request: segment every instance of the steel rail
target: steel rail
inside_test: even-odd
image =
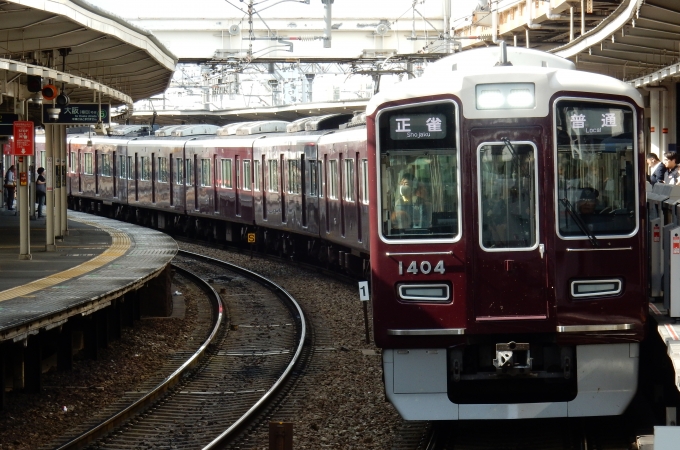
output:
[[[284,296],[297,313],[300,322],[299,337],[299,342],[295,353],[286,369],[280,377],[260,399],[250,409],[219,436],[202,449],[207,450],[219,448],[234,437],[242,425],[246,424],[275,393],[288,378],[297,362],[302,352],[306,338],[307,329],[304,314],[300,306],[296,301],[287,291],[277,284],[263,276],[247,269],[228,262],[182,250],[179,250],[178,255],[186,255],[196,259],[207,261],[213,264],[226,266],[231,270],[241,273],[262,283],[269,285],[277,292]]]
[[[81,448],[109,433],[121,425],[150,407],[170,389],[179,383],[185,374],[195,367],[202,358],[205,352],[216,336],[224,318],[224,306],[218,293],[205,281],[195,274],[185,269],[172,265],[173,269],[192,279],[211,295],[215,312],[212,332],[194,354],[177,369],[154,388],[142,397],[127,407],[107,419],[93,428],[56,448],[56,450],[63,450]]]

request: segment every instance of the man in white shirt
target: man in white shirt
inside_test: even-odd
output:
[[[647,163],[650,168],[649,180],[652,186],[660,181],[663,182],[667,170],[664,164],[659,160],[658,156],[654,153],[647,153]]]
[[[668,170],[664,177],[664,183],[674,185],[680,184],[680,165],[678,165],[678,159],[680,155],[675,151],[664,152],[664,158],[663,162]]]

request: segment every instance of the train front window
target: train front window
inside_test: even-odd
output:
[[[532,144],[507,141],[501,144],[487,144],[479,147],[478,156],[479,209],[480,245],[487,250],[520,249],[531,249],[537,245],[537,214],[536,161],[535,148]]]
[[[379,186],[381,233],[384,239],[397,241],[416,240],[452,240],[460,235],[457,135],[453,102],[437,102],[385,110],[379,114]]]
[[[555,120],[557,146],[556,171],[556,194],[558,232],[561,237],[581,238],[605,235],[629,235],[636,230],[636,180],[635,114],[631,107],[618,104],[572,100],[564,100],[557,102]]]

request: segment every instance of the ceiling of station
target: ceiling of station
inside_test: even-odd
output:
[[[673,0],[624,0],[610,20],[604,21],[584,36],[573,42],[552,50],[556,54],[567,57],[574,57],[578,68],[607,74],[623,80],[632,80],[640,78],[656,79],[647,76],[679,62],[680,51],[680,2]]]
[[[55,71],[72,75],[73,79],[60,74],[53,79],[60,88],[62,81],[66,86],[66,91],[72,102],[92,102],[97,89],[103,94],[102,102],[117,104],[125,103],[124,96],[134,101],[163,92],[168,86],[176,66],[176,58],[151,33],[127,23],[122,19],[81,0],[55,0],[48,2],[38,2],[27,0],[0,1],[0,58],[23,63],[9,68],[6,80],[14,79],[17,75],[25,79],[27,65],[36,74],[35,67],[46,68],[45,75],[54,75]],[[69,49],[64,62],[60,49]]]

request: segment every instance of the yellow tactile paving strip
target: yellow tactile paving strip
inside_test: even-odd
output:
[[[131,241],[129,235],[117,229],[105,226],[99,223],[77,219],[80,222],[103,230],[110,234],[112,238],[111,246],[100,255],[75,267],[17,287],[0,292],[0,302],[19,297],[27,296],[33,293],[53,286],[63,282],[80,276],[97,269],[109,263],[122,256],[128,251],[131,246]],[[77,220],[69,217],[70,220]]]

